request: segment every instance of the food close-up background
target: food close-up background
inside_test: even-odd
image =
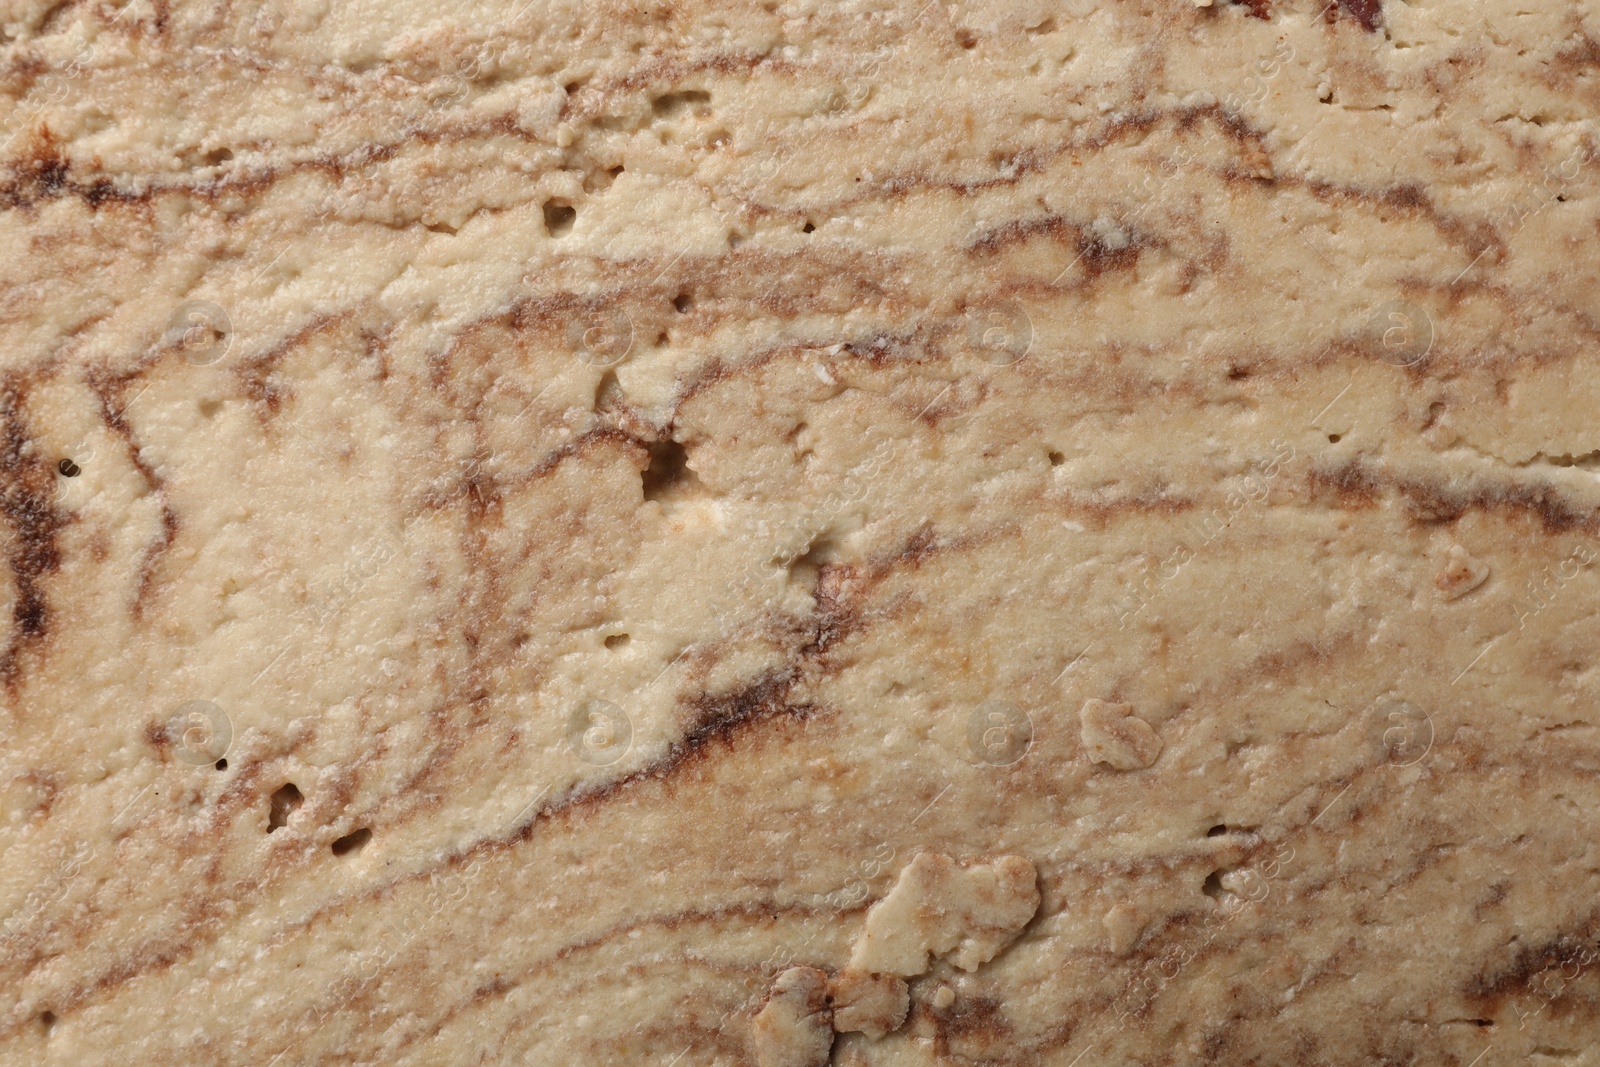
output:
[[[1600,621],[1600,10],[1582,0],[505,1],[450,7],[399,0],[4,0],[0,36],[0,1066],[621,1065],[1228,1064],[1600,1065]]]

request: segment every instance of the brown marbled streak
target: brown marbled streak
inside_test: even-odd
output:
[[[1394,492],[1421,522],[1453,522],[1469,511],[1504,512],[1536,519],[1546,534],[1600,530],[1600,505],[1586,505],[1545,480],[1507,477],[1503,480],[1438,478],[1432,480],[1385,470],[1358,458],[1335,465],[1319,465],[1310,471],[1307,488],[1313,493],[1328,491],[1335,494],[1342,508],[1369,508],[1378,506],[1384,489]]]
[[[636,785],[668,779],[699,760],[735,751],[735,738],[770,718],[801,719],[811,714],[811,708],[786,706],[782,696],[798,677],[794,672],[763,679],[740,691],[720,696],[701,695],[686,702],[694,714],[691,725],[663,759],[622,777],[586,785],[544,806],[506,839],[485,839],[404,879],[411,884],[423,882],[443,868],[460,866],[486,849],[503,850],[531,837],[538,822],[562,819],[575,812],[626,799]],[[207,927],[203,920],[221,916],[214,903],[192,898],[190,922],[208,932],[202,936],[185,935],[179,940],[146,944],[80,990],[58,997],[59,1010],[69,1010],[92,994],[102,994],[134,978],[158,971],[201,950],[224,931]],[[228,788],[209,817],[214,825],[232,821],[259,806],[259,790],[251,784],[265,779],[259,766],[248,766],[247,776]],[[430,777],[442,775],[450,755],[444,751],[407,785],[409,790],[423,790]],[[306,925],[345,914],[356,901],[342,899],[308,920]],[[837,632],[844,622],[837,620],[819,625],[818,634],[807,646],[820,654],[826,643],[824,630]],[[401,883],[387,883],[368,891],[364,900],[377,904]],[[203,850],[210,835],[202,832],[191,837],[181,851]],[[319,857],[310,847],[299,850],[302,865]],[[398,829],[405,820],[382,823],[385,833]],[[278,933],[278,940],[293,935],[298,928],[288,927]],[[8,1032],[15,1033],[27,1020],[14,1020]],[[32,959],[44,959],[45,947],[42,942]],[[293,870],[281,870],[278,878],[291,876]],[[221,857],[213,857],[213,873]]]
[[[1370,32],[1375,32],[1381,27],[1383,10],[1381,0],[1338,0],[1338,6],[1359,22],[1362,28]]]
[[[1060,414],[1112,406],[1128,413],[1125,437],[1101,441],[1134,448],[1161,420],[1139,417],[1143,396],[1174,419],[1205,412],[1239,389],[1260,409],[1304,369],[1359,365],[1371,357],[1331,344],[1313,353],[1273,348],[1174,381],[1154,366],[1173,353],[1096,343],[1090,355],[1118,351],[1116,367],[1039,352],[1014,369],[967,371],[960,311],[1019,296],[1051,308],[1063,296],[1094,298],[1133,285],[1145,254],[1169,252],[1184,239],[1145,221],[1123,248],[1105,247],[1087,228],[1094,214],[987,202],[1044,179],[1074,152],[1094,152],[1141,138],[1219,133],[1237,145],[1245,163],[1270,155],[1265,136],[1221,107],[1148,108],[1063,136],[1058,128],[1009,158],[1005,173],[973,178],[983,161],[955,159],[951,166],[911,165],[806,204],[758,186],[743,188],[737,170],[717,192],[754,218],[810,217],[909,202],[925,194],[954,193],[990,220],[952,250],[961,276],[941,308],[928,308],[927,287],[905,280],[923,264],[904,250],[860,249],[819,235],[809,251],[766,251],[757,240],[724,254],[557,260],[549,278],[600,262],[602,294],[580,296],[555,280],[534,285],[534,295],[488,294],[458,337],[418,366],[398,356],[404,331],[368,332],[352,313],[288,325],[265,350],[240,349],[227,378],[274,440],[300,432],[311,399],[280,372],[323,342],[344,359],[381,363],[385,403],[420,437],[466,427],[474,443],[468,460],[437,463],[438,488],[406,483],[407,500],[454,521],[452,550],[465,562],[457,600],[436,620],[464,648],[445,696],[416,712],[423,739],[369,738],[369,748],[334,755],[317,804],[333,814],[381,778],[387,793],[341,816],[370,825],[381,838],[417,831],[453,809],[453,790],[471,775],[513,769],[532,746],[530,724],[498,722],[519,613],[555,610],[553,581],[521,598],[513,579],[543,562],[533,535],[507,529],[508,505],[643,467],[652,448],[696,415],[764,387],[762,376],[835,344],[854,390],[878,392],[869,412],[906,427],[919,446],[949,439],[981,452],[996,410],[1028,411],[1025,391],[1058,387]],[[70,1033],[74,1013],[131,1003],[137,978],[156,983],[219,952],[247,919],[267,925],[262,948],[326,944],[341,923],[359,914],[404,907],[405,895],[479,857],[511,865],[549,841],[596,845],[588,821],[631,806],[667,803],[652,790],[695,790],[710,773],[803,732],[812,747],[803,750],[847,763],[850,721],[829,698],[856,666],[857,649],[888,638],[916,610],[935,618],[940,605],[917,602],[916,590],[935,587],[942,569],[987,559],[1014,532],[1003,515],[891,522],[860,559],[817,566],[811,608],[799,616],[740,621],[780,645],[778,659],[729,688],[708,689],[703,680],[736,659],[735,639],[698,646],[674,678],[673,728],[661,757],[620,774],[601,771],[539,807],[522,824],[483,834],[292,919],[271,911],[273,900],[327,862],[325,840],[277,841],[261,871],[225,876],[220,828],[259,817],[264,796],[283,778],[277,760],[311,750],[310,735],[260,758],[236,759],[202,826],[173,830],[173,813],[147,816],[130,831],[140,840],[170,835],[177,855],[207,858],[203,882],[179,893],[172,920],[108,963],[84,963],[48,1005]],[[573,317],[617,306],[633,315],[641,331],[670,320],[680,353],[762,316],[845,315],[869,303],[873,324],[823,329],[807,343],[747,341],[687,363],[664,399],[649,410],[619,387],[559,444],[541,439],[508,468],[489,474],[496,421],[481,377],[522,372],[529,397],[543,385],[533,356],[559,347]],[[1404,514],[1400,526],[1478,521],[1539,536],[1594,532],[1595,511],[1580,489],[1508,470],[1455,472],[1447,462],[1314,458],[1273,482],[1274,506],[1317,504],[1332,518],[1357,522]],[[563,945],[550,959],[472,980],[463,998],[447,992],[392,1051],[420,1062],[468,1014],[510,1005],[513,993],[536,991],[564,1011],[606,1002],[602,977],[590,960],[652,925],[694,929],[710,960],[633,960],[627,973],[642,986],[673,982],[680,969],[768,978],[763,969],[714,958],[743,926],[785,919],[836,928],[852,911],[737,898],[699,882],[700,855],[686,859],[684,885],[705,904],[659,915],[642,915]],[[338,184],[350,170],[405,158],[423,146],[531,136],[502,118],[440,122],[349,153],[224,168],[219,177],[101,175],[44,137],[17,163],[0,203],[21,216],[78,202],[99,213],[149,211],[165,198],[243,196],[258,211],[281,180],[314,170]],[[1065,984],[1049,986],[1054,1026],[1039,1030],[1003,963],[944,1011],[920,1000],[910,1030],[931,1034],[930,1052],[951,1059],[1070,1063],[1107,1012],[1127,1005]],[[1193,945],[1207,907],[1197,889],[1210,865],[1258,862],[1269,846],[1181,844],[1155,857],[1126,854],[1043,821],[1031,830],[1096,854],[1048,866],[1048,890],[1066,915],[1110,879],[1166,878],[1192,890],[1169,907],[1131,960],[1111,961],[1101,949],[1031,940],[1017,955],[1058,952],[1135,976],[1163,953]],[[9,410],[1,491],[6,522],[29,533],[10,560],[20,593],[13,647],[48,652],[56,615],[77,609],[48,579],[60,569],[60,532],[73,520],[42,505],[54,486],[47,458],[23,456],[30,430],[25,398]],[[1346,215],[1379,213],[1424,221],[1440,242],[1494,268],[1508,237],[1465,211],[1441,209],[1420,184],[1342,183],[1299,176],[1273,158],[1274,178],[1248,177],[1248,166],[1195,173],[1189,179],[1249,202],[1304,196]],[[1091,534],[1178,530],[1221,505],[1206,463],[1153,480],[1130,472],[1092,489],[1036,479],[1004,504],[1025,515],[1085,520]],[[160,562],[191,532],[140,446],[140,428],[123,401],[177,363],[169,353],[119,354],[94,385],[102,418],[162,508],[161,530],[140,564],[130,611],[140,640],[165,621]],[[1165,725],[1177,742],[1248,703],[1263,686],[1363,671],[1366,635],[1278,633]],[[752,50],[649,57],[569,95],[562,116],[581,124],[599,120],[619,98],[734,77],[795,81],[826,75]],[[1227,1015],[1195,1018],[1197,1051],[1154,1049],[1143,1062],[1324,1062],[1308,1036],[1282,1036],[1290,1024],[1318,1037],[1327,1019],[1301,1013],[1280,1021],[1269,1005],[1235,981],[1238,1001]],[[444,944],[418,943],[379,978],[341,988],[301,1016],[272,1019],[261,1060],[295,1047],[297,1027],[384,1012],[395,985],[425,987],[455,972],[429,955]],[[1506,1000],[1521,993],[1544,965],[1568,964],[1594,934],[1593,920],[1561,916],[1566,933],[1521,954],[1456,960],[1442,977],[1503,1021]],[[1363,763],[1299,794],[1286,834],[1304,834],[1319,804],[1351,785],[1349,806],[1317,829],[1352,836],[1399,831],[1409,818],[1407,796],[1365,795],[1375,768]],[[1316,906],[1292,931],[1239,926],[1204,946],[1192,966],[1203,972],[1314,930],[1360,924],[1340,909],[1361,889],[1325,874],[1306,879],[1303,894]],[[76,951],[119,905],[110,889],[71,915],[58,911],[8,945],[9,973],[24,981]],[[686,1044],[690,1062],[740,1062],[739,1018],[717,1025],[661,1017],[643,1027],[664,1061]],[[984,272],[1003,255],[1028,256],[1035,241],[1078,253],[1095,287],[991,284]],[[1382,960],[1339,942],[1305,982],[1301,997],[1313,1005],[1338,1004],[1345,971]],[[927,766],[888,784],[909,793],[888,808],[904,848],[937,832],[909,825],[941,781]],[[1044,748],[1009,781],[1076,797],[1085,784],[1059,751]],[[1203,981],[1137,1003],[1137,1018],[1153,1027],[1182,1027],[1186,996],[1202,997]],[[1374,1035],[1363,1051],[1393,1060],[1451,1062],[1410,1035]],[[938,620],[922,656],[962,680],[940,660],[976,642],[972,627]],[[468,955],[516,935],[516,918],[474,927],[463,917],[456,946]],[[1298,765],[1315,735],[1277,732],[1256,747]],[[1136,687],[1151,664],[1120,658],[1099,677],[1109,691]],[[1453,368],[1442,330],[1440,351],[1402,377],[1412,389]],[[1401,858],[1404,881],[1420,881],[1452,858],[1445,850]],[[1558,760],[1547,766],[1527,754],[1497,756],[1500,766],[1583,780]],[[1382,11],[1370,0],[1344,0],[1330,15],[1379,28]],[[742,459],[755,431],[707,433],[705,444]],[[47,675],[7,652],[7,684],[19,693]],[[964,377],[963,386],[932,405],[910,387]],[[1054,592],[1062,626],[1096,605]],[[1115,813],[1140,807],[1140,787],[1104,793]],[[14,1010],[5,1035],[16,1050],[36,1021]],[[222,1039],[185,1051],[196,1063],[233,1055]],[[628,1057],[622,1038],[598,1036],[590,1054]],[[820,870],[842,871],[849,855],[801,854]],[[414,744],[427,754],[389,776],[390,763]],[[1577,992],[1559,1003],[1579,1021],[1592,1007]],[[1492,842],[1472,846],[1487,866],[1509,852]],[[162,8],[150,26],[157,37],[180,30]],[[536,660],[516,682],[538,688],[546,666]],[[886,511],[898,509],[890,477],[877,486]],[[1291,602],[1295,618],[1315,617],[1315,599]],[[670,302],[689,292],[693,311],[674,317]],[[475,766],[484,745],[503,742],[504,753]],[[1463,757],[1465,786],[1488,780]],[[304,220],[286,211],[287,232],[305,232]],[[1219,545],[1195,569],[1234,550]],[[165,736],[146,735],[161,759]]]
[[[1238,920],[1231,920],[1207,938],[1206,931],[1215,927],[1216,908],[1192,908],[1167,915],[1155,930],[1146,931],[1132,959],[1102,958],[1100,965],[1128,976],[1116,992],[1078,1005],[1081,1014],[1045,1032],[1031,1035],[1024,1045],[1034,1053],[1068,1046],[1076,1037],[1085,1036],[1090,1046],[1101,1044],[1107,1035],[1081,1020],[1126,1012],[1129,1017],[1150,1023],[1163,996],[1177,993],[1184,970],[1206,970],[1208,961],[1227,961],[1249,944],[1267,952],[1292,951],[1287,932],[1249,921],[1270,919],[1276,906],[1270,898],[1262,903],[1244,905]],[[1462,1009],[1500,1020],[1510,998],[1535,993],[1531,978],[1553,967],[1572,967],[1574,979],[1593,962],[1593,914],[1540,948],[1520,950],[1508,969],[1486,962],[1495,977],[1470,979],[1460,992]],[[1282,1010],[1262,997],[1259,973],[1247,983],[1253,995],[1238,1000],[1225,1023],[1208,1025],[1203,1032],[1203,1062],[1225,1062],[1261,1049],[1261,1036],[1250,1032],[1251,1027],[1270,1029],[1281,1027]],[[1333,951],[1299,974],[1295,987],[1302,999],[1323,985],[1336,988],[1348,981],[1362,943],[1352,932]],[[1382,832],[1406,817],[1404,800],[1383,807],[1369,804],[1318,830],[1332,836],[1348,831],[1351,823],[1380,823],[1368,832]],[[1348,891],[1349,873],[1340,873],[1301,887],[1295,895],[1315,911]],[[1439,859],[1432,851],[1412,862],[1390,886],[1398,889],[1421,878]],[[1599,1002],[1568,992],[1567,1010],[1592,1018]],[[1388,1031],[1380,1039],[1388,1048],[1403,1047],[1414,1057],[1427,1047]],[[1303,914],[1293,925],[1294,931],[1307,932],[1316,921]],[[1161,975],[1153,991],[1139,984],[1154,971]],[[1294,841],[1309,829],[1303,824],[1283,836]],[[1170,1056],[1160,1062],[1185,1062],[1181,1057]],[[1265,844],[1253,850],[1258,854],[1268,850]],[[1310,1052],[1311,1039],[1302,1032]],[[1585,968],[1575,966],[1582,957]]]
[[[576,803],[595,803],[598,797],[605,795],[608,797],[615,797],[620,799],[626,797],[626,793],[589,793],[580,799],[573,802]],[[147,958],[143,966],[158,965],[158,958]],[[450,862],[459,862],[454,859]],[[531,830],[531,825],[527,828]],[[1065,1037],[1071,1037],[1070,1034]]]
[[[60,196],[76,196],[96,210],[111,204],[148,204],[162,196],[197,197],[212,203],[226,196],[258,196],[288,176],[306,171],[320,172],[336,183],[362,168],[397,158],[403,150],[420,146],[506,136],[531,138],[503,116],[458,128],[408,127],[395,143],[361,146],[342,156],[320,155],[296,161],[288,167],[232,168],[218,178],[166,180],[140,175],[132,192],[107,175],[77,177],[47,127],[29,143],[24,156],[13,163],[10,183],[0,187],[0,208],[27,209]],[[1167,125],[1177,134],[1188,135],[1204,122],[1262,159],[1274,159],[1264,137],[1242,117],[1215,103],[1172,107],[1141,107],[1059,144],[1033,147],[1009,160],[1009,173],[978,179],[954,179],[921,172],[877,178],[850,197],[813,205],[804,211],[838,213],[886,197],[896,201],[938,190],[973,197],[987,191],[1012,188],[1076,153],[1099,151],[1123,141],[1142,138]],[[1280,167],[1265,185],[1277,193],[1301,187],[1325,203],[1355,202],[1381,210],[1401,210],[1424,218],[1475,260],[1487,250],[1504,255],[1503,241],[1492,226],[1442,213],[1415,184],[1372,189],[1303,178]],[[1009,222],[995,231],[981,235],[969,245],[968,252],[988,256],[1006,246],[1040,236],[1070,239],[1094,275],[1108,268],[1129,266],[1139,250],[1137,242],[1126,249],[1104,249],[1079,221],[1050,217]],[[793,213],[748,196],[744,206],[755,214]],[[635,91],[632,84],[618,84],[617,91]],[[860,280],[869,284],[873,274],[864,271]]]
[[[155,574],[162,556],[175,543],[181,528],[181,517],[172,505],[162,480],[143,456],[133,428],[126,417],[126,406],[140,384],[139,372],[120,374],[106,373],[90,375],[90,383],[98,398],[103,424],[124,442],[129,460],[161,505],[161,523],[158,535],[145,550],[140,564],[138,581],[131,605],[134,620],[142,618],[148,598],[154,590]]]
[[[574,977],[557,971],[581,967],[584,955],[650,928],[678,931],[704,928],[708,933],[743,924],[753,928],[771,927],[781,919],[798,919],[829,923],[857,921],[873,902],[830,908],[769,900],[725,903],[714,909],[648,916],[563,945],[557,953],[520,972],[498,978],[494,984],[477,989],[469,1002],[451,1006],[439,1019],[436,1027],[492,998],[498,998],[542,975],[558,976],[573,992],[611,978],[594,971]],[[682,968],[708,971],[725,978],[742,980],[760,990],[774,978],[778,964],[743,965],[682,955],[665,960],[645,962],[635,965],[640,978],[654,971]],[[690,1039],[716,1045],[719,1037],[732,1049],[740,1043],[715,1028],[678,1025],[671,1027],[673,1033],[685,1034]],[[336,1006],[336,1010],[377,1006],[374,999],[364,1004],[347,1002]],[[417,1044],[423,1035],[407,1035],[402,1047]],[[737,1006],[748,1010],[748,1003]]]
[[[930,558],[936,547],[931,531],[920,531],[900,552],[873,565],[868,573],[858,574],[854,568],[826,568],[817,592],[818,613],[797,638],[796,664],[782,673],[762,678],[733,693],[685,698],[688,726],[662,759],[623,776],[586,784],[545,804],[505,838],[486,838],[398,881],[375,886],[358,900],[341,899],[300,925],[285,927],[273,940],[282,940],[318,923],[346,914],[357,903],[378,904],[402,885],[423,883],[443,869],[457,868],[487,851],[499,852],[531,839],[540,823],[561,822],[605,804],[625,804],[640,786],[668,781],[703,760],[725,758],[739,752],[738,737],[760,729],[769,721],[803,722],[818,710],[786,703],[785,695],[803,673],[829,673],[827,653],[831,646],[859,627],[890,622],[892,617],[876,612],[869,618],[850,606],[904,565],[916,566]],[[104,994],[139,976],[154,973],[197,954],[225,931],[208,923],[223,916],[214,902],[199,894],[189,900],[189,920],[205,934],[148,942],[80,989],[56,998],[57,1010],[71,1010],[91,996]],[[251,815],[259,806],[262,788],[270,778],[264,766],[244,763],[240,774],[219,797],[208,818],[208,827],[190,835],[178,848],[182,854],[205,854],[212,829]],[[438,796],[429,785],[444,782],[456,746],[445,732],[444,745],[421,771],[404,783],[399,793]],[[315,848],[287,844],[296,859],[259,883],[232,887],[248,896],[293,875],[296,868],[321,859]],[[40,961],[47,958],[53,931],[41,930],[33,947],[18,945],[15,960]],[[377,824],[384,833],[397,831],[428,806],[411,804],[398,818],[382,818]],[[159,752],[170,748],[170,741],[158,727],[149,740]],[[221,856],[211,855],[209,887],[216,888]],[[587,441],[629,441],[625,436],[599,431]],[[337,782],[329,782],[327,805],[336,807],[341,800]],[[551,465],[586,450],[579,444],[548,461]],[[8,1032],[14,1033],[28,1020],[14,1019]],[[381,750],[367,754],[368,762],[382,759]],[[344,797],[355,783],[346,777]]]
[[[51,628],[51,614],[45,588],[46,578],[60,567],[59,536],[69,519],[56,506],[54,495],[55,472],[53,458],[42,454],[29,432],[27,411],[27,382],[12,379],[0,384],[0,509],[8,530],[6,558],[14,591],[11,626],[0,661],[0,675],[13,693],[20,685],[23,653],[43,643]]]
[[[1417,212],[1437,226],[1442,236],[1461,243],[1465,253],[1479,254],[1499,241],[1490,230],[1440,214],[1414,185],[1370,192],[1312,181],[1304,186],[1322,201],[1370,203],[1374,208]],[[1138,258],[1141,241],[1115,251],[1104,249],[1077,223],[1057,215],[1043,219],[1014,222],[978,238],[970,250],[981,255],[1040,236],[1067,240],[1076,247],[1091,276],[1109,267],[1128,268]],[[789,277],[790,270],[776,262],[766,267],[741,255],[722,260],[682,262],[688,279],[675,283],[675,287],[713,292],[731,285],[743,289],[738,280],[770,275],[770,270]],[[544,323],[557,331],[565,317],[596,304],[557,294],[552,297],[537,297],[516,314],[517,320]],[[894,339],[888,348],[881,340],[865,345],[847,340],[846,352],[875,361],[895,352],[905,359],[917,359],[934,338],[922,331]],[[240,364],[238,372],[254,397],[272,412],[284,399],[267,377],[275,354],[269,353]],[[804,307],[810,291],[802,283],[782,297],[754,286],[739,293],[773,314],[794,314]],[[1180,110],[1172,115],[1175,129],[1183,130],[1204,119],[1217,122],[1219,127],[1239,137],[1251,136],[1226,114],[1213,106]],[[744,312],[722,299],[711,311],[697,310],[691,325],[699,330],[711,330]],[[632,286],[617,294],[630,306],[646,308],[673,286],[663,287],[657,282],[644,291]],[[1147,131],[1164,120],[1159,112],[1137,120],[1117,120]],[[866,264],[851,280],[852,289],[873,288]],[[809,259],[789,257],[787,266],[806,265]],[[1287,175],[1278,184],[1291,188],[1296,180]],[[942,409],[931,409],[924,417],[935,417]],[[1037,298],[1036,286],[1026,286],[1029,294]],[[1515,304],[1517,297],[1507,293],[1506,300]],[[1159,247],[1164,238],[1151,238]]]
[[[737,751],[736,735],[759,726],[764,720],[808,714],[805,709],[786,708],[781,698],[794,676],[782,675],[761,680],[749,689],[714,699],[703,697],[690,705],[698,709],[696,723],[665,760],[624,777],[586,787],[543,808],[506,841],[487,840],[408,878],[410,882],[422,881],[442,866],[458,866],[483,848],[500,849],[528,839],[542,821],[563,818],[568,811],[609,803],[625,803],[633,786],[646,781],[659,780],[679,772],[690,761],[718,753],[726,755]],[[862,618],[837,601],[844,589],[860,594],[862,577],[850,568],[827,568],[818,587],[819,612],[811,640],[800,649],[803,656],[823,652],[837,640],[852,618]],[[181,946],[150,947],[117,972],[102,978],[93,988],[100,993],[136,975],[151,972],[199,948],[199,941]],[[879,581],[893,573],[898,562],[918,563],[928,559],[937,544],[930,531],[920,533],[896,556],[871,568],[872,581]],[[247,778],[230,787],[224,801],[237,801],[239,811],[248,807],[257,792]],[[393,883],[370,891],[369,902],[377,903],[396,888]],[[329,914],[343,913],[352,903],[342,900]],[[77,1000],[68,996],[60,1005],[69,1009]],[[383,824],[386,833],[402,824]],[[217,818],[229,817],[225,810],[218,810]],[[248,773],[254,777],[259,768],[250,767]]]

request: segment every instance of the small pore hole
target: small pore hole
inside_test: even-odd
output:
[[[554,238],[561,238],[570,233],[573,228],[577,215],[576,209],[563,200],[553,199],[543,204],[543,214],[547,233]]]
[[[215,769],[219,771],[225,771],[228,767],[227,759],[218,759],[214,765]]]
[[[660,500],[672,498],[693,490],[700,483],[688,463],[687,451],[681,443],[670,439],[650,445],[650,462],[641,475],[643,498],[647,500]]]
[[[687,313],[693,306],[693,299],[688,293],[681,293],[673,299],[672,303],[675,309],[679,313]]]
[[[630,635],[626,633],[608,635],[604,640],[604,644],[607,649],[616,650],[625,646],[630,640]]]
[[[840,555],[840,547],[829,532],[824,532],[815,538],[803,553],[795,558],[789,565],[789,572],[792,580],[814,591],[818,586],[822,571],[822,567],[838,559]]]
[[[269,834],[287,825],[289,818],[304,802],[302,794],[293,783],[287,783],[274,792],[270,799],[269,818],[267,830]]]
[[[583,180],[583,187],[586,192],[591,193],[603,192],[611,186],[619,175],[624,172],[624,168],[619,165],[614,167],[588,173]]]
[[[686,90],[686,91],[664,94],[652,99],[652,112],[658,119],[675,115],[689,107],[709,105],[711,98],[709,92],[698,90]]]
[[[341,857],[355,853],[362,849],[372,838],[372,831],[368,828],[361,828],[334,841],[330,847],[335,856]]]
[[[207,153],[202,157],[205,163],[210,166],[216,166],[230,161],[234,158],[231,150],[224,147],[215,149]]]
[[[1228,827],[1224,824],[1218,824],[1208,829],[1206,836],[1209,838],[1224,836],[1228,833]]]
[[[70,458],[64,458],[59,461],[57,468],[61,475],[68,478],[73,478],[78,476],[81,472],[81,468]]]
[[[1341,439],[1341,434],[1328,434],[1327,440],[1331,443],[1338,443]]]
[[[808,221],[802,226],[802,233],[809,234],[813,233],[815,231],[815,227],[813,223]]]
[[[53,1030],[57,1022],[57,1017],[52,1011],[46,1010],[39,1015],[39,1020],[42,1027],[47,1035]]]
[[[1205,896],[1214,899],[1219,899],[1226,893],[1221,883],[1221,871],[1213,871],[1205,880],[1202,886],[1202,891]]]
[[[1060,466],[1064,461],[1064,455],[1061,451],[1052,450],[1047,453],[1048,460],[1051,466]]]
[[[964,28],[957,31],[956,36],[957,43],[964,49],[971,49],[975,47],[978,39],[976,34],[970,30]]]

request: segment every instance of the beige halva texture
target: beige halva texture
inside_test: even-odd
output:
[[[1600,1064],[1600,620],[1600,180],[1600,9],[1579,0],[1139,0],[412,3],[408,0],[10,0],[0,11],[0,718],[0,1065],[1085,1065]]]

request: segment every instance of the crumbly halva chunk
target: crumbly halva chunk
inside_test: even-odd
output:
[[[759,1067],[823,1067],[828,1061],[834,1038],[834,1030],[828,1000],[828,978],[824,972],[810,967],[791,967],[782,972],[776,980],[765,1004],[755,1018],[752,1029],[755,1053]]]
[[[1152,726],[1134,713],[1133,707],[1125,703],[1113,703],[1098,699],[1089,699],[1080,710],[1081,737],[1084,749],[1090,760],[1123,771],[1148,768],[1155,763],[1162,750],[1162,741]]]
[[[905,867],[892,890],[870,909],[851,956],[850,967],[870,972],[909,977],[925,972],[933,958],[944,958],[962,970],[971,971],[992,959],[1016,938],[1037,911],[1040,901],[1036,869],[1028,859],[1013,854],[962,866],[946,855],[922,851]]]
[[[860,1031],[873,1039],[879,1039],[898,1028],[904,1021],[909,1005],[909,990],[903,978],[887,974],[875,974],[854,968],[845,968],[835,975],[829,982],[829,997],[833,1011],[833,1027],[838,1032]]]

